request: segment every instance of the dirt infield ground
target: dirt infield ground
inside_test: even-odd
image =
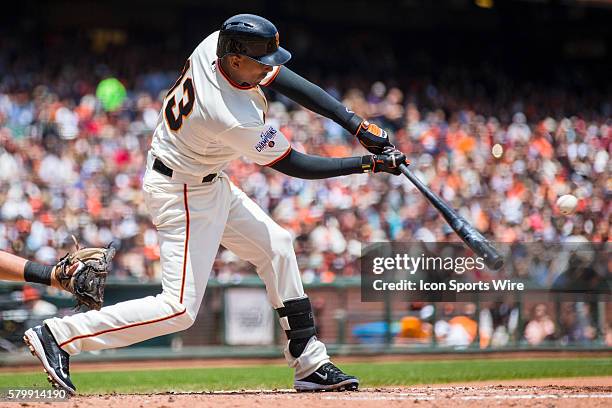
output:
[[[338,408],[342,407],[361,408],[413,406],[418,407],[486,407],[490,406],[505,407],[608,407],[612,405],[612,377],[591,377],[583,378],[522,380],[410,387],[365,389],[359,392],[299,393],[288,390],[254,391],[247,390],[228,392],[137,395],[117,395],[77,396],[66,402],[50,404],[22,404],[22,406],[41,407],[86,408],[101,407],[141,408],[192,408],[197,407],[244,408],[273,406],[277,408],[293,407],[308,408]]]
[[[291,390],[239,390],[227,392],[184,392],[149,394],[110,394],[80,395],[61,403],[42,403],[22,402],[20,406],[31,407],[86,408],[100,407],[123,408],[191,408],[201,407],[240,408],[254,407],[295,408],[331,408],[350,407],[362,408],[383,407],[387,408],[404,406],[452,408],[469,407],[607,407],[612,406],[612,376],[595,377],[501,380],[393,387],[365,388],[358,392],[298,393]],[[73,372],[91,372],[143,370],[156,370],[169,362],[168,361],[154,361],[90,363],[80,362],[71,366]],[[189,360],[171,361],[172,368],[237,367],[261,364],[283,363],[282,360],[227,359],[223,360]],[[463,359],[463,356],[378,356],[374,358],[346,357],[338,359],[342,364],[352,362],[388,362],[440,359]],[[511,359],[515,358],[570,357],[575,353],[555,353],[550,356],[546,353],[513,353],[496,355],[495,357]],[[33,366],[20,367],[0,367],[0,372],[32,372]],[[591,357],[610,357],[610,352],[588,354]],[[0,401],[0,407],[9,406],[19,407],[18,403],[3,405]]]

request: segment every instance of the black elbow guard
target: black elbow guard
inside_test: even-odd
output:
[[[314,323],[314,319],[311,305],[309,297],[291,300],[283,302],[284,307],[276,309],[279,317],[287,317],[290,329],[285,331],[289,342],[289,351],[293,357],[298,358],[302,353],[311,337],[316,335],[316,329]]]

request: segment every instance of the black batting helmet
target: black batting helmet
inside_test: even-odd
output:
[[[262,17],[250,14],[240,14],[230,18],[224,22],[219,34],[217,49],[217,56],[220,58],[228,54],[237,54],[247,56],[263,64],[272,66],[285,64],[291,57],[291,53],[279,46],[279,36],[278,31],[274,25],[268,20]]]

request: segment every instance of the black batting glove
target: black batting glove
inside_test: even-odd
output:
[[[362,157],[362,168],[364,172],[371,172],[375,173],[384,172],[396,175],[400,175],[401,173],[399,169],[400,164],[408,165],[409,163],[405,155],[400,151],[392,147],[388,147],[383,150],[382,154],[367,155]]]
[[[371,123],[367,120],[363,120],[360,125],[355,135],[360,143],[371,153],[378,155],[379,154],[383,154],[384,149],[389,147],[394,148],[394,145],[390,143],[387,132],[375,124]]]

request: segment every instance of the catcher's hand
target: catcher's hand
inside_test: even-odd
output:
[[[102,306],[104,298],[104,290],[108,271],[110,263],[115,254],[115,249],[109,245],[107,248],[79,248],[78,243],[76,252],[66,254],[55,266],[53,270],[52,275],[63,289],[75,295],[77,302],[77,308],[84,304],[91,309],[99,310]]]

